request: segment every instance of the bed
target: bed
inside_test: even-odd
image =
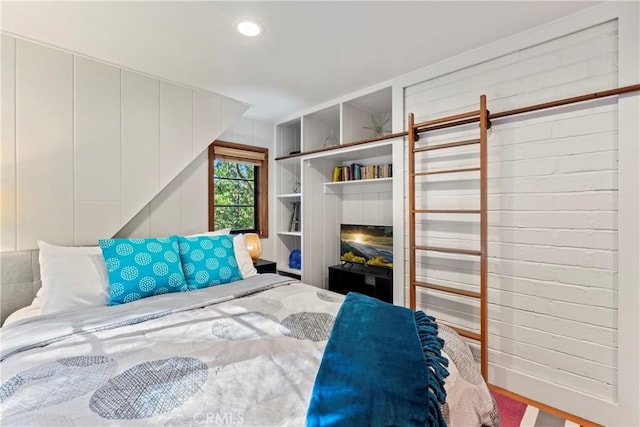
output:
[[[3,425],[124,425],[158,425],[169,426],[208,425],[297,426],[307,424],[307,413],[325,350],[345,297],[289,278],[272,274],[257,274],[229,284],[208,287],[191,292],[167,293],[115,306],[92,306],[46,314],[32,306],[17,311],[0,330],[1,361],[0,409]],[[449,426],[499,425],[494,403],[467,346],[454,331],[441,324],[437,334],[445,341],[441,352],[448,362],[448,375],[445,382],[446,402],[440,408]]]

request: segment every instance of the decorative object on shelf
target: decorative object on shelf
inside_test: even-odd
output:
[[[247,233],[244,235],[247,248],[253,262],[255,264],[262,253],[261,242],[258,234],[254,233]]]
[[[301,269],[301,250],[299,249],[295,249],[291,251],[289,258],[289,268]]]
[[[374,113],[370,114],[372,125],[371,127],[364,127],[364,129],[371,130],[373,134],[373,137],[379,137],[391,133],[391,131],[388,127],[391,117],[390,113],[383,113],[376,117]]]
[[[324,146],[324,148],[333,146],[338,145],[338,141],[336,137],[333,129],[330,129],[328,134],[325,138],[323,148]]]
[[[301,185],[299,181],[295,181],[294,184],[293,189],[293,193],[300,193],[300,187]]]
[[[300,231],[300,222],[299,218],[300,210],[300,202],[296,201],[297,202],[291,202],[292,206],[292,208],[289,226],[289,231],[292,232],[296,232]]]

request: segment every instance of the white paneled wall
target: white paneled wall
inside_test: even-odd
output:
[[[155,195],[160,184],[160,153],[159,130],[160,124],[159,94],[160,82],[149,77],[129,72],[122,71],[122,122],[121,187],[122,195],[121,218],[131,218]]]
[[[208,230],[208,156],[206,149],[174,179],[116,235],[123,237],[137,237],[160,236],[175,234],[182,234],[186,235],[204,232]],[[274,156],[273,150],[274,132],[274,123],[242,116],[232,128],[220,136],[221,140],[269,148],[270,163],[272,164]],[[266,259],[273,259],[273,238],[262,239],[263,253],[262,257]],[[273,223],[273,203],[269,203],[269,220]],[[270,178],[270,194],[274,194],[272,187],[274,180]],[[275,231],[270,223],[271,234]],[[270,170],[273,174],[273,166]]]
[[[246,110],[247,105],[213,93],[182,86],[58,49],[15,38],[2,34],[2,225],[0,241],[2,251],[34,248],[38,239],[65,245],[92,245],[99,238],[112,236],[142,210],[149,211],[149,202]],[[133,222],[126,229],[148,228],[148,224]],[[160,211],[167,201],[157,200],[151,208]],[[180,223],[184,220],[179,216],[175,219]],[[167,216],[177,212],[166,211]]]
[[[182,207],[181,222],[181,229],[184,234],[191,234],[200,232],[208,228],[208,154],[206,150],[192,162],[185,169],[180,175],[181,184],[180,189],[181,198],[180,205]]]
[[[618,278],[618,140],[617,99],[606,99],[579,106],[570,106],[496,121],[488,136],[488,174],[489,340],[493,382],[532,397],[535,390],[521,389],[506,380],[513,371],[555,385],[558,390],[573,390],[568,404],[560,392],[547,404],[587,406],[599,399],[616,403],[618,375]],[[486,93],[491,111],[499,111],[618,86],[618,21],[611,21],[405,88],[406,111],[415,113],[417,122],[458,112],[477,110],[479,94]],[[417,208],[479,209],[477,172],[428,178],[417,185]],[[479,249],[479,219],[461,215],[432,215],[417,222],[417,244],[474,249]],[[478,290],[479,261],[475,257],[434,254],[417,256],[418,280]],[[438,318],[473,329],[477,327],[479,309],[472,301],[418,290],[418,305]],[[446,169],[478,165],[477,147],[438,151],[418,158],[416,170]],[[466,129],[425,134],[419,144],[430,144],[458,140],[478,133],[475,125]]]
[[[206,92],[194,91],[194,107],[193,115],[194,129],[193,148],[192,150],[194,157],[203,151],[209,146],[212,141],[209,135],[219,135],[227,129],[222,126],[223,111],[224,105],[217,99],[210,97]]]
[[[16,154],[15,145],[15,66],[16,42],[14,38],[3,35],[0,40],[1,62],[0,66],[1,88],[1,114],[2,126],[0,126],[1,133],[0,152],[0,220],[0,238],[1,250],[8,250],[16,248],[16,171],[15,158]]]
[[[73,55],[17,39],[16,50],[16,160],[17,214],[16,221],[18,249],[33,248],[37,239],[48,239],[60,244],[74,244],[74,180]]]
[[[74,66],[75,91],[75,240],[79,242],[89,242],[97,235],[107,235],[120,225],[121,175],[121,90],[121,72],[118,68],[81,57],[76,57]]]
[[[160,186],[164,187],[193,159],[193,155],[199,153],[193,153],[193,90],[166,83],[161,81],[160,89]],[[209,138],[213,134],[209,133]]]

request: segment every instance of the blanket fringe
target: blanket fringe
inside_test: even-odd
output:
[[[447,369],[448,361],[441,353],[444,342],[438,335],[438,327],[434,317],[426,315],[423,311],[416,311],[414,314],[417,330],[423,350],[427,366],[430,373],[429,380],[429,389],[427,393],[429,401],[429,410],[427,422],[427,426],[447,426],[440,408],[446,402],[446,392],[444,386],[445,379],[449,374]]]

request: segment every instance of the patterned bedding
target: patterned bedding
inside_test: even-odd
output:
[[[0,413],[3,425],[82,426],[118,425],[123,426],[199,426],[232,425],[266,426],[303,425],[317,369],[343,296],[271,274],[262,274],[233,284],[208,288],[194,292],[167,294],[117,306],[40,316],[11,324],[1,329]],[[492,400],[467,347],[453,331],[441,326],[440,336],[445,339],[445,352],[450,361],[446,386],[448,396],[444,411],[450,426],[497,425],[497,418]]]

